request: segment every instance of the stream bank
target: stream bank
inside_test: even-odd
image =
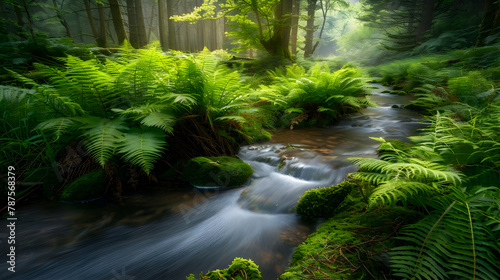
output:
[[[387,88],[378,85],[370,99],[379,104],[379,108],[369,108],[342,120],[332,127],[277,131],[271,142],[242,147],[238,156],[253,167],[254,173],[247,186],[222,192],[212,189],[196,189],[158,190],[124,197],[125,206],[109,204],[101,205],[97,203],[72,205],[53,202],[19,209],[18,248],[18,272],[11,279],[107,279],[128,276],[137,279],[184,279],[187,275],[225,267],[236,257],[252,259],[258,265],[265,279],[275,279],[285,271],[292,256],[294,248],[316,229],[316,224],[304,221],[293,212],[293,208],[301,195],[308,189],[340,183],[347,174],[357,169],[345,159],[355,156],[375,157],[378,144],[367,137],[383,137],[402,140],[423,126],[418,121],[421,117],[412,111],[391,107],[406,104],[410,97],[380,93]],[[2,271],[1,278],[7,275]]]

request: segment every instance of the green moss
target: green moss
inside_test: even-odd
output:
[[[286,272],[280,276],[279,280],[306,279],[320,278],[325,279],[373,279],[362,267],[363,265],[371,271],[379,279],[384,279],[382,274],[387,260],[387,250],[394,245],[397,240],[387,238],[392,234],[396,225],[414,223],[422,217],[421,213],[402,207],[384,207],[368,212],[364,211],[366,204],[355,204],[322,224],[318,229],[296,248],[290,265]]]
[[[106,183],[106,176],[104,170],[100,169],[100,170],[93,171],[84,175],[79,177],[66,186],[65,186],[61,195],[61,200],[71,202],[81,201],[85,200],[89,200],[101,197],[105,191]]]
[[[196,186],[209,186],[232,187],[239,186],[245,183],[251,177],[253,170],[250,165],[237,158],[224,156],[220,157],[197,157],[188,161],[182,172],[183,173],[182,178],[187,181]]]
[[[309,190],[301,197],[296,208],[296,212],[300,215],[319,218],[328,218],[336,214],[336,209],[339,207],[355,185],[352,183],[346,181],[334,186]]]
[[[211,271],[204,275],[201,274],[199,278],[201,280],[261,280],[263,279],[257,265],[251,260],[240,258],[235,258],[232,263],[227,269],[221,270],[217,270]],[[196,280],[195,276],[192,274],[185,279],[187,280]]]

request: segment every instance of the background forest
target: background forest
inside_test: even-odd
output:
[[[279,279],[322,277],[352,279],[500,279],[499,255],[500,247],[500,100],[497,89],[500,81],[500,0],[420,0],[416,1],[362,0],[275,0],[245,1],[186,0],[20,1],[2,0],[0,5],[0,157],[2,180],[6,182],[7,165],[16,167],[18,201],[36,196],[67,201],[86,201],[103,195],[119,201],[122,194],[140,189],[143,185],[163,181],[183,181],[179,173],[190,158],[234,156],[242,144],[269,141],[275,128],[331,127],[342,117],[374,104],[367,97],[373,82],[394,87],[393,94],[415,96],[405,108],[421,112],[426,128],[406,142],[381,138],[378,158],[351,158],[360,169],[338,186],[307,191],[295,209],[300,216],[326,219],[318,231],[297,248],[289,268]],[[227,269],[200,275],[200,279],[229,279],[242,271],[256,279],[263,279],[254,263],[240,258]],[[397,228],[381,233],[387,237],[376,244],[367,241],[370,232],[353,236],[355,227],[374,228],[373,219],[379,216],[392,222],[403,217]],[[87,180],[84,191],[73,183],[83,177]],[[343,231],[330,243],[325,239],[330,232]],[[343,248],[348,262],[338,258]]]

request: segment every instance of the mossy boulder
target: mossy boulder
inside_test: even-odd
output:
[[[216,187],[234,187],[242,185],[250,178],[253,173],[252,167],[248,164],[237,158],[225,156],[219,157],[197,157],[190,160],[188,162],[182,170],[182,178],[195,186],[205,187],[209,186]]]
[[[355,185],[355,184],[345,181],[340,184],[328,187],[308,190],[300,199],[296,208],[296,212],[300,215],[317,218],[329,218],[336,214],[336,210],[342,203]]]
[[[61,195],[61,200],[69,202],[73,202],[86,201],[98,198],[104,194],[106,185],[106,175],[104,170],[100,169],[100,170],[93,171],[79,177],[66,186],[65,186]]]
[[[317,230],[295,249],[292,259],[286,272],[280,276],[278,280],[313,279],[375,279],[384,279],[384,274],[387,275],[387,253],[389,247],[400,246],[400,241],[396,239],[384,238],[394,234],[394,226],[404,224],[413,224],[424,216],[419,212],[402,207],[383,207],[366,212],[366,204],[353,206],[321,224]],[[370,272],[369,276],[365,269],[354,269],[352,264],[361,265],[361,262]],[[370,252],[365,254],[359,252]],[[381,242],[376,240],[381,238]]]
[[[261,280],[263,279],[257,265],[251,260],[240,258],[235,258],[232,263],[227,269],[211,271],[204,275],[200,275],[200,280]],[[192,274],[185,279],[187,280],[196,280],[195,276]]]

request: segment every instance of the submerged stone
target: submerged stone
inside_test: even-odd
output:
[[[249,164],[244,162],[240,159],[226,156],[220,157],[197,157],[188,161],[182,172],[183,173],[182,178],[197,187],[233,187],[240,186],[249,180],[253,172],[252,168]]]
[[[61,195],[61,200],[68,202],[78,202],[92,200],[98,198],[102,196],[105,190],[106,184],[106,175],[104,170],[100,169],[100,170],[93,171],[79,177],[66,186],[65,186]]]

